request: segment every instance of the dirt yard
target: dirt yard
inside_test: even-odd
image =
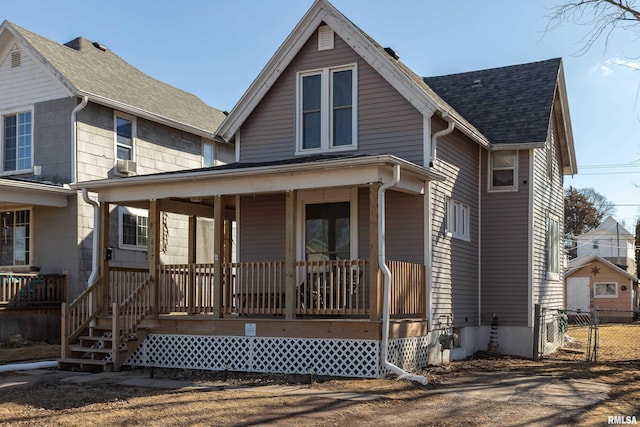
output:
[[[640,361],[590,364],[575,360],[576,355],[559,353],[539,362],[480,354],[476,358],[431,368],[423,372],[431,384],[424,386],[392,379],[374,380],[354,380],[313,378],[312,390],[369,393],[381,396],[377,401],[339,400],[314,396],[282,395],[247,386],[296,383],[309,384],[310,376],[256,375],[228,373],[224,389],[190,390],[167,390],[102,383],[77,384],[46,381],[30,386],[5,387],[0,393],[0,426],[122,426],[137,425],[160,426],[242,426],[246,425],[377,426],[541,425],[607,425],[607,416],[632,415],[640,420]],[[520,374],[587,379],[612,385],[609,397],[598,405],[578,409],[528,402],[524,404],[481,399],[462,398],[442,393],[450,382],[464,377],[485,375],[492,373],[512,377]],[[60,346],[35,345],[21,348],[0,349],[0,363],[57,357]],[[184,379],[215,382],[224,380],[222,373],[196,371],[155,369],[154,378]]]

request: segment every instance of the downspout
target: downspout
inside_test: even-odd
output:
[[[85,108],[88,102],[88,97],[83,95],[81,102],[73,108],[71,115],[71,131],[72,133],[71,137],[72,141],[71,152],[71,180],[73,183],[77,182],[77,115],[81,110]]]
[[[386,264],[385,241],[386,241],[385,234],[386,229],[385,220],[385,191],[390,188],[396,186],[400,180],[400,165],[395,164],[393,172],[393,177],[391,181],[382,185],[378,191],[378,248],[379,252],[378,259],[378,263],[384,277],[382,331],[381,359],[385,368],[399,376],[400,378],[418,382],[421,384],[427,384],[427,379],[423,376],[412,375],[392,364],[387,360],[388,354],[389,328],[390,319],[391,273]]]
[[[429,167],[434,167],[436,159],[437,153],[437,143],[439,138],[446,135],[450,134],[454,130],[455,124],[453,120],[450,116],[448,112],[443,112],[441,116],[444,120],[448,122],[448,126],[444,129],[437,132],[432,135],[431,140],[431,156],[429,164]]]
[[[93,206],[94,213],[93,217],[94,217],[92,247],[92,270],[88,280],[87,287],[90,287],[95,281],[96,277],[98,274],[98,265],[99,243],[99,238],[97,235],[99,229],[100,221],[100,213],[99,204],[93,200],[89,198],[87,189],[83,187],[82,192],[83,200],[89,205]]]
[[[428,245],[428,255],[427,288],[427,297],[428,305],[427,310],[429,321],[429,327],[434,324],[433,311],[433,249],[433,211],[432,207],[434,202],[433,197],[435,188],[432,185],[432,181],[428,181],[429,205],[429,222],[429,230],[427,231]],[[448,112],[442,112],[441,117],[448,122],[448,127],[435,133],[431,136],[431,158],[429,164],[430,169],[434,167],[437,157],[437,146],[439,138],[452,133],[455,128],[455,124]]]

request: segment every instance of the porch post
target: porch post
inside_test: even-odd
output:
[[[101,257],[100,266],[100,270],[101,276],[100,281],[101,291],[97,294],[100,296],[96,306],[104,315],[108,311],[109,305],[109,294],[111,285],[109,275],[109,261],[105,255],[108,247],[109,247],[110,225],[110,220],[109,215],[110,205],[107,201],[100,204],[100,218],[101,222],[100,226],[100,230],[94,230],[94,238],[99,238],[99,248],[101,248],[99,256]]]
[[[291,319],[295,317],[296,294],[296,225],[297,199],[297,190],[286,191],[286,212],[285,253],[285,319]]]
[[[188,222],[188,260],[187,260],[189,267],[189,287],[188,291],[189,295],[189,314],[194,314],[196,305],[195,300],[196,276],[193,267],[196,262],[196,216],[190,214]]]
[[[379,254],[378,239],[378,223],[380,219],[378,213],[378,191],[381,185],[379,181],[370,184],[369,189],[369,255],[370,299],[369,303],[370,309],[370,320],[375,321],[381,319],[382,307],[382,293],[380,287],[381,280],[380,279],[378,259]]]
[[[160,212],[158,200],[154,199],[149,201],[148,224],[148,267],[151,284],[150,294],[152,314],[153,318],[157,318],[159,310],[159,283],[158,270],[159,264],[160,228]]]
[[[222,196],[216,195],[214,198],[214,278],[214,292],[213,296],[214,314],[214,318],[222,318],[222,294],[223,290],[222,286],[223,282],[222,277],[222,261],[224,257],[224,219],[223,214],[224,212],[222,200]]]

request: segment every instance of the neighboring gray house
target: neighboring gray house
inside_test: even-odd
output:
[[[195,96],[151,78],[128,64],[104,46],[80,37],[65,44],[56,43],[4,20],[0,27],[0,213],[2,217],[2,239],[0,243],[0,271],[22,273],[37,265],[42,273],[63,273],[68,275],[68,297],[72,300],[85,288],[92,268],[93,208],[83,200],[80,191],[69,189],[69,184],[90,179],[111,178],[222,164],[234,157],[233,147],[215,141],[212,135],[225,116],[222,112],[208,106]],[[146,227],[146,211],[125,208],[112,212],[114,241],[111,253],[112,259],[124,265],[133,265],[137,261],[146,262],[146,243],[140,231]],[[168,229],[177,225],[166,216],[165,224]]]
[[[441,77],[422,78],[406,67],[392,49],[384,49],[325,0],[317,0],[270,60],[216,132],[222,140],[236,145],[236,164],[180,172],[82,182],[73,187],[96,192],[103,212],[115,205],[148,204],[150,240],[159,241],[163,209],[181,210],[191,225],[198,216],[214,216],[213,263],[198,263],[192,253],[188,264],[163,265],[160,245],[149,245],[147,274],[122,299],[101,301],[97,315],[105,315],[111,304],[130,326],[109,333],[125,342],[138,327],[144,328],[145,350],[130,346],[127,354],[114,351],[106,359],[97,353],[91,361],[71,359],[72,346],[64,344],[68,365],[131,363],[136,365],[374,377],[469,355],[488,346],[494,314],[498,320],[497,342],[500,353],[532,356],[535,303],[551,310],[564,308],[561,245],[563,230],[563,175],[577,173],[562,61],[558,59]],[[126,276],[100,282],[90,291],[97,295],[124,287]],[[551,318],[541,329],[550,348],[559,344],[558,327]],[[96,316],[82,317],[81,309],[89,297],[70,306],[71,324],[85,324]],[[226,244],[232,224],[236,227],[235,263]],[[119,268],[104,260],[101,264],[102,277],[114,277]],[[70,326],[64,333],[69,344],[84,331]],[[121,341],[104,338],[104,347],[121,348]],[[190,234],[189,247],[195,247],[199,236]],[[459,338],[451,340],[453,327]]]

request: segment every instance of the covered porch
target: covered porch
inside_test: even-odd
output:
[[[424,337],[428,332],[427,264],[397,245],[393,258],[384,256],[385,224],[385,189],[405,206],[413,206],[420,211],[414,216],[425,218],[424,209],[428,200],[428,182],[439,177],[424,169],[390,156],[329,159],[270,165],[232,165],[202,170],[83,183],[84,188],[99,195],[99,279],[65,310],[63,343],[69,345],[86,326],[104,316],[111,316],[112,334],[124,339],[142,327],[162,342],[177,336],[195,335],[205,339],[246,338],[324,340],[382,340],[385,307],[388,311],[391,338]],[[112,259],[113,206],[126,206],[148,211],[146,265],[138,267],[115,265]],[[183,255],[167,261],[166,214],[179,216],[185,226],[185,239],[171,239],[186,247]],[[424,245],[424,229],[397,231],[402,234],[422,234],[417,240]],[[383,269],[391,274],[389,294],[385,297]],[[131,352],[129,363],[141,364],[141,355]],[[202,220],[211,230],[203,232]],[[393,213],[394,223],[403,217]]]

